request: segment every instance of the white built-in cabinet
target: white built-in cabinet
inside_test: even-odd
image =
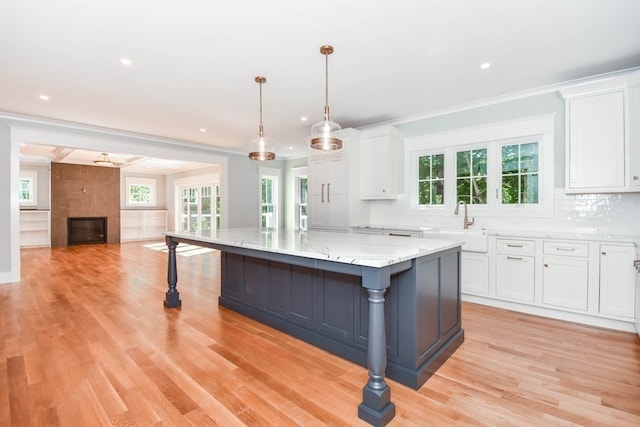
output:
[[[162,239],[167,230],[167,210],[121,210],[121,242],[140,240]]]
[[[461,286],[462,292],[478,295],[488,295],[490,287],[489,276],[489,255],[481,253],[464,252],[461,253]]]
[[[523,302],[534,302],[535,294],[535,241],[531,240],[517,239],[497,239],[495,259],[496,265],[496,297]]]
[[[542,237],[523,237],[516,235],[489,236],[489,250],[487,254],[462,253],[462,291],[466,300],[537,314],[603,326],[626,328],[634,324],[637,294],[636,284],[637,274],[633,261],[639,257],[635,244],[622,242]],[[487,277],[482,258],[475,256],[487,256],[489,265],[488,284],[484,281]]]
[[[358,198],[360,179],[360,132],[354,129],[347,128],[341,130],[339,135],[343,142],[343,149],[332,151],[313,150],[308,159],[308,225],[310,229],[323,229],[337,231],[349,231],[349,227],[367,224],[369,220],[369,214],[368,207]]]
[[[624,245],[602,244],[600,246],[599,308],[601,314],[633,318],[635,305],[635,276],[636,272],[633,266],[636,253],[635,245]]]
[[[637,158],[640,152],[640,71],[623,77],[570,87],[561,91],[565,99],[566,131],[566,193],[591,193],[640,191],[640,162]]]
[[[360,199],[367,200],[397,199],[398,191],[398,158],[399,132],[397,128],[391,127],[387,127],[362,134],[361,147],[361,154]]]
[[[50,247],[50,212],[43,210],[20,210],[20,247]]]
[[[547,305],[578,310],[588,310],[588,268],[589,244],[585,242],[543,241],[542,303]]]
[[[309,198],[309,228],[335,229],[347,229],[349,225],[348,206],[348,176],[347,171],[348,163],[347,156],[341,150],[334,153],[311,157],[308,164],[309,178],[308,188]]]

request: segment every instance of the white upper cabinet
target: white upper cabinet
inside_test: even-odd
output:
[[[360,191],[360,199],[365,200],[396,199],[398,192],[398,167],[397,169],[398,157],[399,131],[391,126],[379,129],[370,131],[362,136],[361,145],[361,168]]]
[[[624,77],[576,86],[560,91],[565,99],[566,113],[566,193],[600,193],[640,191],[639,162],[636,158],[639,154],[640,138],[639,132],[640,83],[635,84],[633,79],[640,80],[640,72]]]

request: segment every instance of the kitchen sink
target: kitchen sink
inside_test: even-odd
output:
[[[463,242],[461,249],[466,252],[479,252],[484,253],[488,251],[488,237],[486,231],[481,229],[477,230],[457,228],[446,228],[426,227],[422,229],[422,237],[426,239],[438,239],[459,241]]]

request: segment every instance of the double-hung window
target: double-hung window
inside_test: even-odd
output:
[[[503,205],[526,204],[537,204],[539,200],[539,145],[537,141],[502,145],[501,150],[501,202]]]
[[[479,148],[456,152],[456,202],[463,201],[469,204],[487,204],[487,148]]]

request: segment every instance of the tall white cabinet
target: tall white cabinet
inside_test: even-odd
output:
[[[338,152],[311,158],[309,162],[309,228],[343,229],[347,229],[349,225],[348,208],[348,178],[347,171],[348,163],[346,154],[338,150]]]
[[[359,199],[360,169],[361,164],[360,153],[360,132],[353,129],[344,129],[340,132],[340,136],[343,141],[343,148],[339,150],[326,152],[318,150],[312,150],[308,160],[308,220],[309,228],[339,231],[348,231],[350,226],[355,226],[368,223],[368,207]]]

